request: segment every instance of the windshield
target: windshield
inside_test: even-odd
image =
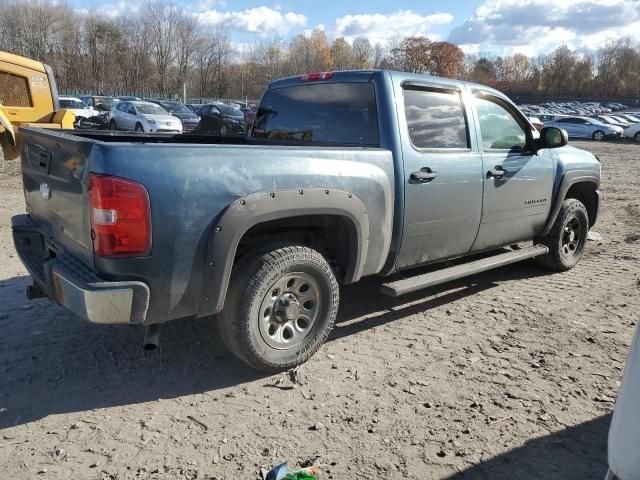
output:
[[[171,113],[192,113],[185,105],[179,102],[163,102],[159,104],[166,110]]]
[[[629,122],[625,119],[621,117],[617,116],[610,117],[617,121],[623,123],[627,123]]]
[[[243,117],[244,115],[241,110],[228,106],[222,105],[218,105],[218,107],[224,115],[238,117]]]
[[[136,109],[139,114],[160,115],[166,115],[167,111],[163,108],[158,105],[154,104],[146,104],[140,103],[135,105]]]
[[[61,108],[74,109],[87,109],[88,107],[85,103],[78,100],[66,99],[60,99],[59,103],[60,103]]]

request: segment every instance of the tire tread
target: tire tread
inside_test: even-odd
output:
[[[535,258],[538,264],[547,269],[560,272],[570,270],[577,262],[568,265],[564,259],[558,246],[558,239],[562,234],[562,229],[565,222],[569,216],[573,215],[576,210],[581,211],[587,221],[588,226],[588,214],[583,203],[576,199],[570,198],[563,201],[561,208],[550,232],[545,236],[538,239],[537,243],[547,246],[549,249],[549,253]],[[586,240],[587,230],[584,234]]]
[[[233,271],[223,312],[219,316],[219,328],[222,339],[231,352],[252,367],[260,370],[272,372],[290,368],[307,361],[322,345],[334,326],[339,302],[339,286],[330,266],[320,253],[307,247],[296,245],[279,245],[268,247],[240,260]],[[249,339],[250,318],[242,310],[240,301],[242,296],[249,295],[243,302],[249,305],[257,299],[260,284],[267,279],[274,270],[282,270],[291,263],[310,262],[323,271],[330,284],[332,303],[326,307],[329,311],[329,322],[316,342],[293,361],[286,363],[273,363],[258,353]]]

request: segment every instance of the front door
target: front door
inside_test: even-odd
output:
[[[483,167],[480,153],[472,147],[473,132],[469,128],[469,112],[465,108],[461,91],[452,87],[433,84],[412,84],[402,85],[402,97],[398,98],[405,180],[405,200],[403,238],[396,267],[401,268],[459,255],[469,251],[477,235],[481,214],[482,184]]]
[[[550,212],[554,174],[553,161],[549,149],[545,149],[535,152],[531,127],[521,113],[507,101],[491,94],[479,90],[474,92],[474,103],[477,114],[484,169],[484,192],[481,224],[473,250],[482,250],[533,239],[542,229]]]
[[[221,113],[218,107],[214,105],[204,106],[201,115],[201,126],[202,130],[206,132],[218,134],[220,129],[221,123]]]

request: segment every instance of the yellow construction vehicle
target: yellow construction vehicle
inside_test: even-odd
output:
[[[43,128],[55,128],[72,129],[76,117],[72,111],[59,108],[57,88],[51,67],[43,63],[8,53],[0,51],[0,162],[5,159],[9,160],[19,157],[20,126],[35,126]]]

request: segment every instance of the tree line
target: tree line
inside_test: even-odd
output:
[[[531,57],[521,54],[506,56],[465,55],[459,47],[445,41],[434,41],[419,36],[394,39],[386,44],[372,44],[366,37],[359,37],[350,42],[342,37],[330,40],[321,28],[285,41],[280,38],[260,39],[248,44],[235,44],[223,26],[209,26],[199,23],[196,17],[178,8],[167,0],[148,0],[138,13],[112,18],[93,11],[79,12],[58,1],[0,0],[0,49],[45,62],[53,67],[59,88],[98,92],[106,91],[153,92],[165,96],[181,96],[185,87],[189,97],[247,98],[256,100],[269,81],[282,77],[316,71],[374,68],[386,68],[463,79],[493,86],[512,95],[547,97],[640,98],[640,45],[623,38],[609,42],[592,51],[575,51],[566,46],[560,46],[550,53]]]

